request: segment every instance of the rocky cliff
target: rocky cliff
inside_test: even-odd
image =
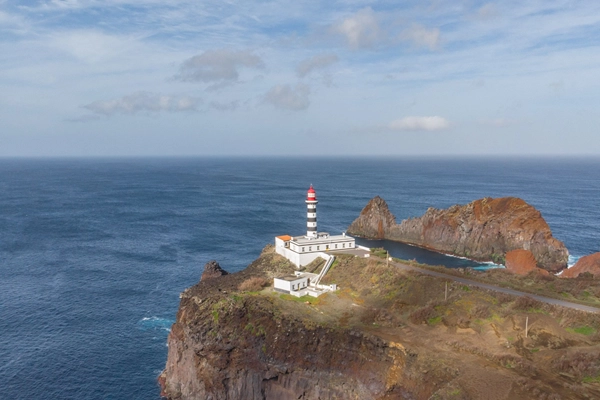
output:
[[[512,197],[480,199],[466,205],[456,205],[444,210],[429,208],[423,216],[405,220],[398,224],[393,223],[394,218],[389,211],[385,202],[377,196],[369,202],[360,215],[348,228],[348,233],[369,238],[382,238],[404,242],[446,253],[482,261],[491,261],[504,263],[506,252],[513,250],[522,249],[531,251],[539,267],[556,273],[567,266],[568,252],[563,243],[553,237],[549,227],[539,211],[521,199]]]
[[[306,305],[292,300],[283,300],[278,296],[263,296],[241,292],[239,288],[247,279],[266,278],[295,270],[293,265],[275,253],[271,247],[267,247],[259,259],[242,272],[202,281],[183,293],[176,321],[168,338],[168,359],[165,369],[159,378],[163,390],[162,395],[170,399],[375,399],[412,397],[411,393],[423,392],[418,383],[409,377],[404,377],[402,386],[398,384],[402,375],[400,370],[407,362],[407,352],[402,346],[359,330],[341,328],[316,315],[306,315]]]

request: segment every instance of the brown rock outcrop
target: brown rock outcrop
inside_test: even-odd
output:
[[[513,273],[520,275],[526,275],[531,272],[535,271],[540,274],[544,275],[548,275],[550,273],[547,270],[541,269],[537,267],[537,263],[535,258],[532,252],[528,250],[519,249],[507,252],[505,258],[505,265],[507,270]]]
[[[201,281],[205,281],[206,280],[220,277],[228,274],[228,272],[221,268],[218,262],[214,260],[212,260],[205,264],[203,274],[202,272]]]
[[[394,216],[389,210],[387,203],[381,197],[377,196],[375,198],[371,199],[361,212],[360,216],[352,223],[348,229],[348,232],[362,237],[381,239],[385,238],[387,232],[397,224]]]
[[[600,252],[585,256],[579,259],[570,269],[564,270],[560,277],[569,278],[574,278],[585,272],[589,273],[595,276],[600,276]]]
[[[506,253],[511,250],[522,249],[531,251],[535,258],[538,267],[551,271],[559,271],[567,266],[568,252],[563,243],[553,237],[549,227],[539,211],[521,199],[512,197],[503,198],[485,198],[474,201],[466,205],[456,205],[444,210],[429,208],[423,216],[405,220],[398,224],[383,224],[383,238],[408,243],[437,251],[482,261],[490,261],[504,263]],[[365,208],[348,229],[348,233],[369,238],[382,238],[374,228],[379,226],[379,221],[389,221],[394,219],[383,200],[377,200],[378,208],[371,206],[376,197]]]
[[[520,250],[513,250],[506,253],[505,262],[506,269],[511,272],[521,275],[527,275],[528,273],[537,269],[537,263],[534,256],[532,252],[528,250],[518,249]]]

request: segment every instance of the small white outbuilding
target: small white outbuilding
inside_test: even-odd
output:
[[[297,275],[292,274],[283,276],[274,279],[274,290],[285,293],[292,294],[298,293],[305,289],[309,286],[310,282],[310,277],[306,275]]]

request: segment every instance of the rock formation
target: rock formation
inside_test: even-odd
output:
[[[423,216],[402,221],[399,225],[394,223],[394,218],[389,211],[385,202],[377,196],[369,202],[360,215],[349,227],[348,233],[369,238],[383,238],[408,243],[437,251],[482,261],[492,261],[504,264],[506,253],[511,250],[522,249],[531,251],[535,258],[538,267],[554,272],[566,268],[568,252],[563,243],[553,237],[549,227],[539,211],[521,199],[512,197],[480,199],[466,205],[456,205],[444,210],[429,208]]]
[[[506,253],[505,259],[505,263],[506,269],[510,272],[520,275],[526,275],[531,272],[534,271],[544,275],[549,275],[548,271],[538,268],[536,260],[532,252],[528,250],[519,249],[517,250],[512,250]]]
[[[574,266],[566,270],[564,270],[560,277],[569,278],[573,278],[577,277],[582,273],[586,272],[592,275],[596,276],[600,276],[600,252],[597,252],[579,259]]]
[[[361,212],[360,217],[353,222],[348,229],[348,232],[359,236],[369,238],[382,239],[386,237],[386,233],[397,224],[394,216],[389,210],[387,203],[381,197],[377,196],[375,198],[371,199]]]
[[[205,281],[206,280],[220,277],[228,274],[228,272],[221,268],[218,262],[213,260],[205,264],[203,274],[202,272],[201,281]]]
[[[528,250],[518,249],[520,250],[513,250],[506,253],[505,262],[506,269],[511,272],[521,275],[525,275],[537,268],[537,263],[533,254]]]

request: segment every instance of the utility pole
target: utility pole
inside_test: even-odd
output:
[[[447,301],[448,289],[448,284],[446,281],[445,286],[445,301]]]
[[[528,315],[526,318],[525,336],[527,338],[528,336]]]

